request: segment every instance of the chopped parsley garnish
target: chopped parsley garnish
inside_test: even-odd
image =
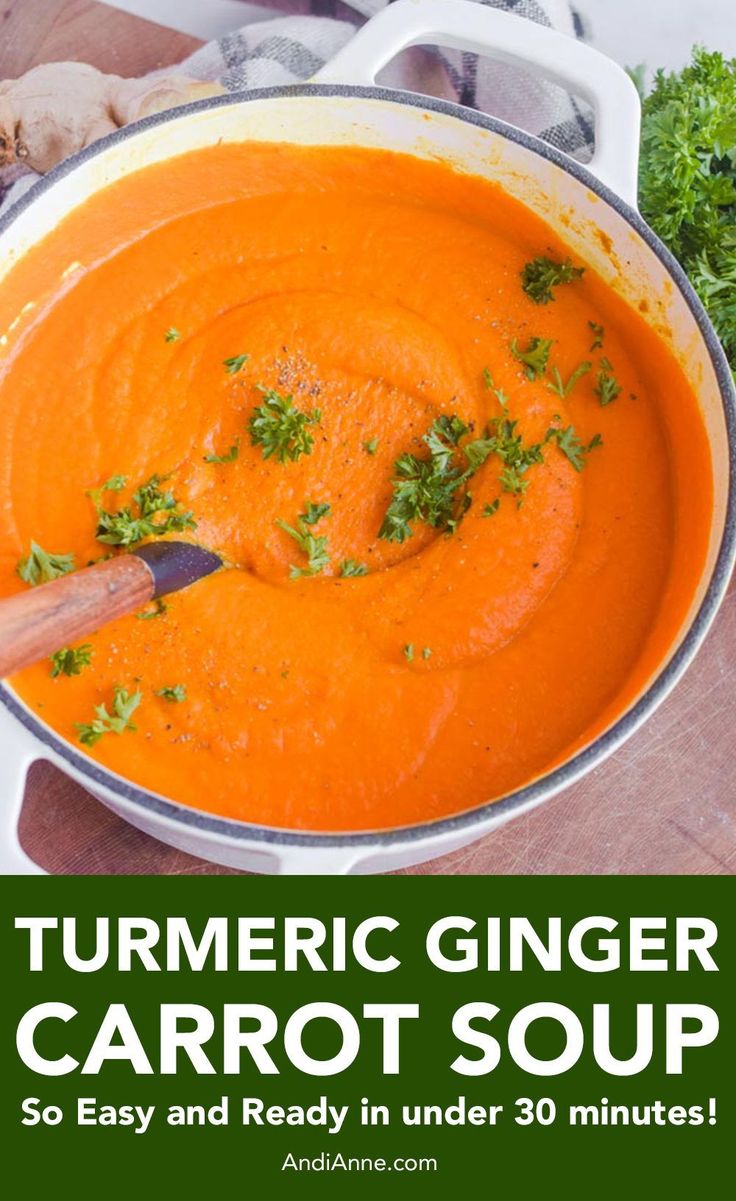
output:
[[[110,733],[122,734],[126,731],[136,732],[137,727],[130,719],[142,700],[142,693],[138,691],[131,693],[119,686],[115,686],[112,705],[112,713],[108,713],[105,703],[95,706],[95,719],[89,723],[74,723],[80,742],[87,746],[94,746],[103,735]]]
[[[177,684],[172,686],[165,686],[155,691],[155,695],[162,698],[168,702],[173,703],[183,703],[186,699],[187,695],[185,685]]]
[[[605,329],[602,325],[590,320],[588,323],[589,327],[593,333],[594,339],[590,347],[591,352],[602,347],[604,343]]]
[[[560,263],[546,256],[540,256],[525,265],[521,273],[523,291],[537,304],[546,304],[555,299],[553,289],[560,285],[569,283],[582,277],[585,269],[581,267],[575,267],[569,258]]]
[[[350,559],[345,559],[340,565],[340,575],[345,578],[350,577],[360,577],[368,574],[368,568],[366,564]]]
[[[115,492],[123,490],[127,483],[127,476],[121,474],[117,474],[110,477],[101,487],[98,491],[111,491]]]
[[[311,526],[317,524],[322,518],[331,514],[331,507],[329,503],[319,503],[307,502],[306,509],[304,514],[300,515],[305,524]]]
[[[168,478],[154,474],[133,493],[131,504],[113,512],[106,511],[102,503],[102,493],[106,491],[119,491],[125,482],[125,478],[120,476],[112,477],[115,486],[111,488],[111,481],[89,493],[96,508],[98,522],[95,536],[100,543],[116,546],[132,546],[148,537],[158,537],[174,532],[181,532],[187,529],[195,529],[197,524],[191,512],[181,510],[172,492],[162,490],[160,486]]]
[[[488,456],[492,448],[482,439],[466,444],[460,453],[465,456],[467,465],[464,471],[457,462],[459,440],[470,432],[470,427],[455,415],[440,415],[422,438],[429,450],[429,457],[420,458],[412,453],[404,453],[394,463],[393,496],[378,534],[381,539],[402,543],[414,534],[410,521],[420,520],[435,528],[450,531],[454,530],[470,503],[469,495],[463,492],[464,485]]]
[[[409,643],[402,648],[402,652],[407,662],[412,663],[415,658],[415,649],[414,644]],[[432,654],[432,649],[426,646],[421,649],[421,658],[425,661],[429,660]]]
[[[597,433],[587,446],[581,442],[572,425],[564,429],[554,427],[547,432],[547,441],[556,441],[561,452],[567,457],[576,472],[583,471],[587,455],[594,449],[602,444],[602,437]]]
[[[76,648],[62,648],[51,656],[51,669],[50,673],[53,678],[63,675],[69,677],[79,675],[83,668],[90,665],[92,656],[92,644],[83,644]]]
[[[452,447],[457,447],[461,439],[470,432],[472,427],[456,415],[441,414],[436,420],[426,436],[426,441],[431,450],[444,455],[451,453],[447,446],[448,442]]]
[[[491,373],[487,366],[483,371],[483,380],[486,388],[492,392],[499,404],[504,409],[508,407],[508,398],[501,388],[496,386]]]
[[[290,578],[295,579],[305,576],[312,576],[321,572],[330,563],[327,551],[328,536],[317,536],[310,529],[331,512],[331,506],[326,503],[317,504],[308,503],[303,513],[299,514],[295,527],[278,518],[276,524],[293,538],[307,559],[307,568],[301,568],[294,565],[290,565]]]
[[[536,337],[532,337],[525,351],[521,349],[516,338],[511,342],[511,350],[515,359],[524,365],[527,378],[532,382],[545,373],[553,340]]]
[[[378,437],[374,437],[363,442],[363,450],[369,455],[373,456],[376,454],[379,443]]]
[[[525,474],[531,466],[544,462],[541,443],[525,444],[522,436],[518,429],[518,421],[502,418],[491,423],[495,433],[493,438],[494,444],[494,453],[500,458],[504,466],[500,476],[500,482],[503,491],[519,497],[523,496],[530,484]]]
[[[448,533],[454,532],[470,506],[472,499],[466,484],[491,456],[496,456],[502,464],[499,480],[502,491],[518,497],[520,508],[529,483],[527,473],[530,467],[544,463],[544,446],[554,440],[578,471],[582,469],[585,455],[602,441],[598,434],[587,447],[580,443],[572,426],[566,430],[556,427],[550,428],[542,442],[526,444],[516,422],[508,417],[504,402],[501,415],[490,420],[482,437],[466,440],[473,428],[455,415],[440,415],[422,438],[430,453],[422,457],[409,453],[400,456],[394,466],[393,496],[378,534],[379,538],[402,543],[413,535],[412,522],[419,521]],[[499,510],[500,497],[483,507],[482,517],[490,517]],[[583,373],[579,367],[576,378]]]
[[[414,534],[410,521],[420,520],[437,529],[453,533],[472,502],[465,485],[492,454],[503,462],[500,480],[503,491],[522,496],[529,483],[523,478],[530,465],[543,462],[542,444],[525,445],[515,422],[504,416],[491,419],[483,437],[459,445],[461,439],[472,429],[456,416],[441,415],[433,424],[423,440],[430,450],[430,457],[421,459],[412,454],[402,455],[395,464],[394,493],[378,536],[389,541],[403,542]],[[465,469],[458,463],[461,455],[465,460]]]
[[[612,363],[606,358],[602,358],[594,392],[599,398],[601,406],[605,406],[611,403],[620,395],[622,388],[613,374]]]
[[[554,392],[563,399],[567,398],[580,378],[581,378],[591,370],[592,364],[588,361],[584,361],[579,364],[572,373],[566,383],[562,379],[559,369],[554,365],[551,370],[552,380],[547,385],[550,390]]]
[[[165,332],[164,336],[165,342],[170,343],[178,342],[181,338],[181,333],[176,327],[171,327]]]
[[[153,607],[136,614],[135,617],[140,620],[150,620],[161,616],[168,611],[168,604],[160,597],[153,602]]]
[[[47,552],[34,541],[31,541],[29,554],[19,561],[16,569],[19,576],[25,583],[34,586],[51,581],[75,570],[75,559],[73,553],[63,554]]]
[[[240,372],[250,356],[247,354],[241,354],[225,359],[223,364],[228,374],[233,375]]]
[[[259,384],[258,388],[264,396],[264,402],[256,407],[250,419],[249,426],[252,444],[262,446],[264,460],[274,455],[279,462],[296,461],[301,455],[311,453],[313,446],[313,438],[308,428],[322,420],[319,408],[306,413],[295,407],[292,395],[284,396],[275,390]]]
[[[210,454],[204,456],[204,461],[216,464],[226,464],[234,461],[239,457],[240,438],[237,438],[228,451],[222,455]]]

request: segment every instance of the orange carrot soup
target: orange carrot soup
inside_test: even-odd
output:
[[[662,659],[688,610],[705,557],[712,499],[709,451],[695,396],[665,343],[536,217],[493,185],[438,164],[381,151],[251,144],[211,148],[126,177],[91,199],[15,266],[0,296],[0,329],[7,334],[0,384],[0,592],[6,595],[158,536],[191,539],[222,554],[224,570],[17,675],[11,685],[40,719],[113,772],[184,804],[261,824],[316,830],[383,829],[462,811],[525,784],[587,743],[630,705]]]

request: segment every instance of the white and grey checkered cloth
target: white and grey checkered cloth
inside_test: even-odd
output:
[[[256,20],[197,51],[176,69],[196,79],[219,81],[229,92],[293,83],[311,78],[353,35],[357,26],[387,5],[392,0],[264,0],[283,14],[273,19]],[[558,148],[585,161],[593,150],[593,129],[590,113],[565,91],[511,65],[459,51],[415,49],[405,52],[380,76],[385,85],[450,99],[499,117],[545,139]],[[582,20],[567,0],[475,0],[576,36],[583,36]],[[36,178],[29,174],[11,185],[1,200],[5,209],[32,185]]]

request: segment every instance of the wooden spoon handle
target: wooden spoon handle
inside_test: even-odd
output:
[[[154,597],[155,585],[153,571],[139,556],[126,554],[81,570],[0,601],[0,676],[7,676],[91,633],[110,620],[144,607]]]

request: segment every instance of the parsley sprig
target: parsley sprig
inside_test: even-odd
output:
[[[165,686],[155,691],[155,695],[171,703],[183,703],[186,699],[187,695],[185,686],[180,684],[169,686]]]
[[[83,644],[76,648],[65,647],[54,653],[51,657],[51,669],[50,674],[53,679],[62,675],[70,677],[79,675],[84,668],[90,665],[92,657],[92,644]]]
[[[249,428],[252,444],[261,446],[264,460],[274,456],[281,463],[298,460],[301,455],[310,454],[313,448],[313,438],[308,427],[320,423],[321,411],[316,408],[308,412],[302,411],[295,406],[292,395],[284,396],[274,389],[258,384],[258,388],[264,398],[263,403],[256,407],[250,419]]]
[[[606,406],[614,401],[620,394],[622,390],[621,386],[614,375],[612,365],[607,358],[602,358],[600,364],[600,368],[598,372],[594,392],[598,396],[601,406]]]
[[[172,492],[160,487],[169,478],[155,474],[134,491],[130,505],[111,512],[104,507],[103,494],[108,491],[121,491],[127,482],[125,476],[114,476],[99,488],[89,491],[97,512],[96,539],[102,543],[115,546],[133,546],[148,537],[160,537],[167,534],[196,528],[197,524],[191,512],[182,510]]]
[[[110,733],[121,734],[127,731],[135,732],[137,727],[130,719],[142,700],[142,693],[138,691],[131,693],[117,685],[114,690],[111,714],[105,704],[95,706],[95,717],[91,723],[74,723],[80,741],[85,746],[94,746],[103,735]]]
[[[529,484],[526,474],[530,467],[543,463],[542,443],[525,444],[522,436],[518,429],[518,422],[507,418],[495,421],[494,450],[504,465],[500,475],[500,483],[503,491],[522,498],[528,488]]]
[[[25,583],[34,586],[48,582],[75,570],[75,556],[71,553],[66,554],[45,551],[37,542],[31,540],[29,554],[19,561],[16,569],[19,576]]]
[[[493,377],[488,366],[483,371],[483,381],[486,387],[494,396],[502,409],[507,409],[509,402],[507,395],[501,388],[496,385]]]
[[[204,456],[204,461],[213,464],[227,464],[237,460],[239,454],[240,438],[237,438],[228,451],[221,455],[212,453]]]
[[[593,342],[591,343],[590,350],[593,351],[603,347],[605,334],[605,329],[603,325],[589,319],[588,325],[593,334]]]
[[[250,357],[248,354],[240,354],[228,358],[223,362],[226,372],[230,375],[238,374]]]
[[[557,366],[553,366],[551,370],[552,379],[548,382],[547,387],[562,399],[566,399],[570,394],[578,381],[592,369],[592,363],[588,361],[582,361],[574,370],[566,382],[563,381],[561,374]]]
[[[537,304],[546,304],[555,299],[554,288],[560,285],[570,283],[582,277],[585,268],[574,266],[569,258],[562,262],[554,260],[546,256],[540,256],[525,265],[521,273],[523,291]]]
[[[392,497],[378,535],[383,540],[402,543],[415,533],[410,522],[421,521],[434,528],[453,532],[470,504],[470,497],[464,486],[491,453],[492,447],[485,438],[465,443],[459,454],[459,441],[471,432],[471,427],[456,415],[443,415],[437,418],[423,438],[429,452],[429,457],[405,453],[395,461]]]
[[[340,576],[344,578],[353,577],[362,577],[369,573],[367,565],[358,561],[351,559],[346,559],[341,562],[340,567]]]
[[[524,365],[527,378],[531,381],[535,380],[546,371],[553,340],[533,336],[525,350],[520,347],[517,338],[511,342],[511,351],[515,359]]]
[[[546,437],[546,441],[555,441],[560,450],[569,460],[575,471],[581,472],[584,468],[587,457],[591,451],[602,445],[602,437],[597,433],[587,445],[582,442],[575,430],[574,426],[570,425],[566,428],[554,427],[549,430]]]
[[[316,503],[307,502],[304,511],[298,516],[294,527],[281,519],[277,519],[276,524],[292,538],[307,559],[307,567],[290,566],[290,578],[295,579],[305,576],[312,576],[321,572],[329,563],[329,556],[327,552],[328,536],[315,535],[312,529],[321,519],[331,514],[331,506],[327,503]]]

